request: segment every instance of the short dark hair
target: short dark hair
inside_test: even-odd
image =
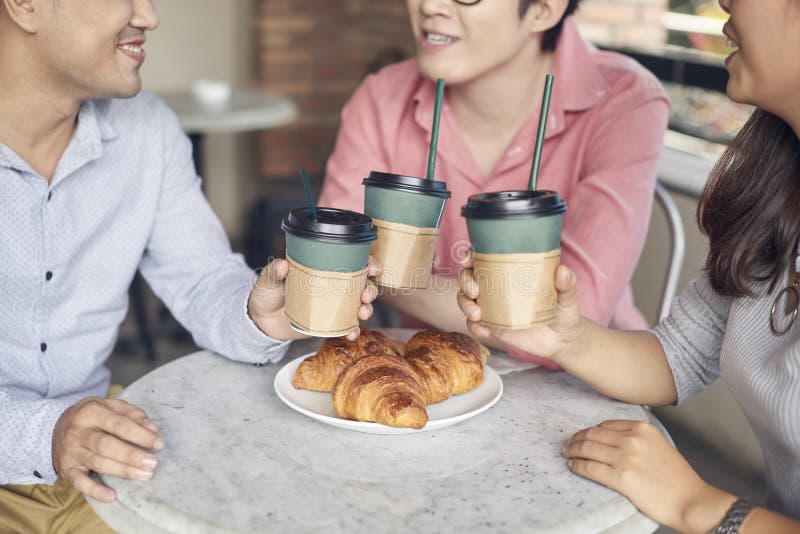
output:
[[[556,26],[545,32],[542,42],[542,51],[554,51],[562,31],[564,22],[567,17],[574,13],[578,6],[580,0],[570,0],[562,18]],[[524,17],[531,5],[539,0],[521,0],[519,9],[520,17]]]

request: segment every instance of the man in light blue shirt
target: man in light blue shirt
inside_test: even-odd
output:
[[[0,485],[0,531],[10,513],[2,496],[12,485],[54,484],[59,476],[81,492],[103,501],[113,501],[115,492],[89,477],[89,470],[134,479],[151,479],[158,462],[155,453],[165,445],[143,411],[122,401],[106,399],[110,372],[102,365],[112,349],[128,305],[127,291],[138,269],[175,316],[192,333],[197,344],[243,362],[261,363],[280,360],[290,339],[298,337],[282,314],[286,262],[276,259],[257,280],[240,256],[232,254],[222,227],[205,200],[192,163],[190,143],[181,131],[176,118],[154,95],[139,94],[145,32],[157,28],[158,20],[150,0],[0,0]],[[372,285],[365,290],[359,316],[368,319],[377,292]],[[15,522],[8,529],[28,529]]]

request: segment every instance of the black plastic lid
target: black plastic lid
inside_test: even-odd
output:
[[[330,208],[317,208],[318,222],[312,219],[310,207],[292,209],[289,214],[283,221],[281,227],[285,232],[298,237],[303,237],[331,243],[354,244],[371,242],[377,240],[377,231],[370,217],[353,211]]]
[[[384,172],[372,171],[369,177],[364,179],[362,183],[369,186],[429,195],[444,198],[450,198],[451,194],[447,189],[445,182],[424,179]]]
[[[476,219],[502,219],[526,217],[542,217],[564,213],[567,209],[567,205],[559,197],[558,193],[551,191],[535,191],[523,190],[521,191],[505,191],[479,194],[470,196],[466,205],[462,207],[461,213],[464,217]]]

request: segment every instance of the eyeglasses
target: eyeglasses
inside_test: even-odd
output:
[[[469,6],[477,4],[482,0],[452,0],[456,3],[462,5]]]

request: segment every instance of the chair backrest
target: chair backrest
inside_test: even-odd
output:
[[[662,209],[665,215],[670,236],[670,248],[668,265],[658,307],[658,322],[668,315],[671,303],[677,291],[685,254],[686,247],[684,226],[678,209],[672,197],[668,191],[661,183],[657,181],[655,191],[655,199]]]

